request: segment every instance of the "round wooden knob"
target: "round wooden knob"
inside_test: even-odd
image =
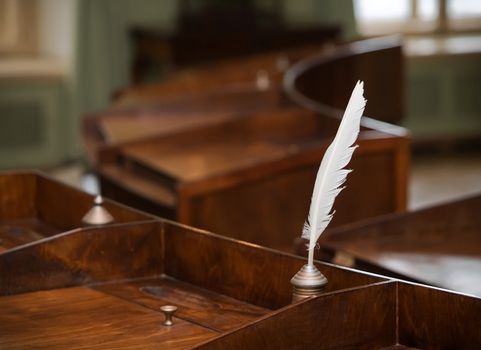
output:
[[[173,324],[172,318],[174,314],[177,310],[177,307],[173,305],[163,305],[165,306],[161,306],[160,309],[164,314],[165,315],[165,319],[163,323],[163,325],[168,326],[172,326]]]

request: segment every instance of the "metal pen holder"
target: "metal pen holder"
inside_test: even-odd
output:
[[[291,280],[291,284],[293,285],[293,295],[292,302],[296,302],[309,297],[321,295],[323,292],[328,282],[327,278],[318,270],[316,266],[312,265],[305,264],[294,276]]]

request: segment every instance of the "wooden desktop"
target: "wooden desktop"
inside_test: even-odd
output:
[[[321,262],[315,264],[329,280],[324,295],[291,304],[292,287],[288,281],[306,261],[302,258],[202,231],[161,219],[153,218],[143,222],[120,223],[103,227],[84,227],[0,253],[0,347],[11,349],[35,348],[40,349],[68,348],[73,349],[147,349],[151,348],[174,349],[194,348],[201,349],[313,349],[356,348],[360,349],[449,348],[478,349],[480,344],[481,299],[393,280]],[[165,318],[160,308],[163,304],[177,307],[172,326],[163,325]]]

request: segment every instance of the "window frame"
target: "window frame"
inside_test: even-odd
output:
[[[481,16],[477,17],[472,17],[450,18],[448,11],[448,0],[437,0],[437,14],[433,20],[420,19],[418,12],[418,0],[409,0],[409,17],[407,20],[402,18],[392,20],[372,20],[368,22],[359,18],[359,16],[355,14],[358,31],[362,36],[373,36],[378,35],[399,33],[408,34],[428,34],[467,33],[478,32],[481,28]]]
[[[7,56],[30,55],[35,55],[38,50],[38,5],[37,0],[0,0],[0,56]]]

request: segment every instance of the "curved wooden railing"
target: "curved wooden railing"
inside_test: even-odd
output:
[[[283,88],[288,97],[300,105],[325,115],[339,117],[347,102],[352,89],[357,80],[363,80],[365,84],[365,95],[368,100],[365,115],[386,122],[398,122],[402,119],[404,110],[404,74],[401,42],[399,37],[387,37],[358,41],[324,50],[317,55],[298,61],[286,71],[283,81]],[[391,126],[365,119],[365,123],[378,126],[384,129]]]

